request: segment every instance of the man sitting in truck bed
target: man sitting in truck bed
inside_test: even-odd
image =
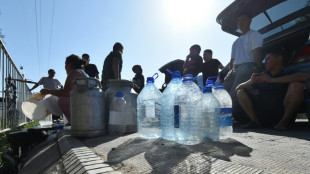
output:
[[[244,110],[251,121],[240,127],[247,128],[272,127],[277,130],[286,130],[290,124],[294,122],[295,118],[294,116],[297,109],[303,101],[303,92],[304,88],[303,84],[309,79],[308,75],[299,73],[291,74],[284,70],[284,66],[287,61],[287,55],[283,49],[278,49],[268,53],[265,59],[265,68],[266,72],[258,73],[253,73],[250,79],[236,87],[237,96],[241,106]],[[253,90],[259,91],[253,96]]]

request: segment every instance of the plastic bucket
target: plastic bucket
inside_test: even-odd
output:
[[[48,113],[45,106],[43,102],[44,95],[40,94],[41,93],[36,93],[27,100],[22,103],[22,110],[26,117],[27,116],[29,119],[37,121],[42,120],[48,115],[51,113]]]
[[[58,104],[58,99],[60,99],[56,96],[54,96],[49,94],[45,96],[43,100],[44,106],[45,104],[46,109],[54,115],[55,115],[59,116],[63,114],[63,113]]]

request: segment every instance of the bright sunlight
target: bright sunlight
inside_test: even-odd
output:
[[[204,20],[206,20],[208,12],[212,9],[212,4],[210,0],[166,0],[168,1],[164,1],[164,9],[167,16],[170,21],[169,22],[173,24],[173,26],[179,29],[186,29],[194,27],[198,27]]]

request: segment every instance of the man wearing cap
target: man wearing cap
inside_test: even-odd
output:
[[[85,53],[85,54],[82,55],[82,59],[86,61],[86,65],[84,66],[84,70],[89,76],[90,77],[97,77],[95,78],[99,79],[99,72],[96,65],[94,64],[89,64],[90,60],[90,56],[89,55]]]
[[[55,71],[53,69],[49,69],[48,72],[48,77],[42,77],[39,81],[39,82],[34,85],[30,90],[31,91],[38,87],[40,85],[44,85],[42,86],[46,89],[50,89],[55,90],[64,88],[63,87],[63,86],[59,81],[58,79],[54,78],[55,74]],[[52,115],[53,119],[54,120],[52,121],[57,120],[61,117],[59,116]]]

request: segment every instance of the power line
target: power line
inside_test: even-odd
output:
[[[39,74],[41,74],[40,71],[40,55],[39,46],[39,42],[38,27],[37,14],[37,10],[36,3],[37,5],[37,0],[35,0],[35,10],[36,24],[36,33],[37,39],[36,37],[37,43],[37,47],[38,61]]]
[[[50,58],[51,45],[52,37],[53,23],[54,14],[55,0],[53,2],[52,18],[51,26],[50,39],[49,47],[48,58],[48,70],[50,68],[49,64]]]

